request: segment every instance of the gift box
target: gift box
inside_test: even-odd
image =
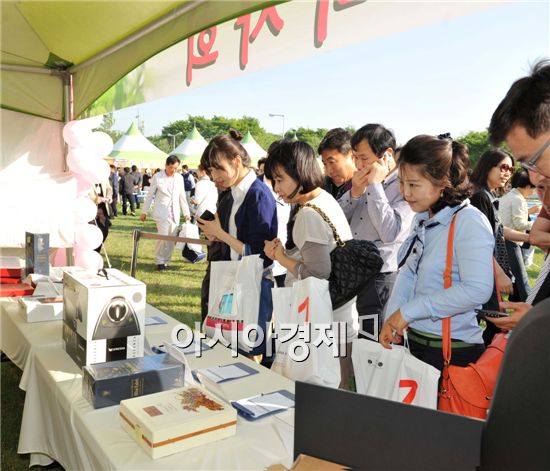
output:
[[[235,435],[236,431],[237,415],[235,409],[230,405],[222,401],[201,388],[195,385],[123,401],[120,404],[119,415],[123,428],[136,440],[149,456],[155,459]]]
[[[19,302],[23,308],[19,311],[26,321],[31,323],[36,322],[59,320],[62,320],[63,316],[63,298],[59,296],[55,297],[41,296],[24,296],[18,299]]]
[[[26,276],[32,273],[45,275],[49,275],[49,234],[45,233],[44,234],[25,232],[25,255],[26,253],[25,262],[25,272]]]
[[[155,355],[110,362],[83,367],[83,395],[95,409],[119,404],[123,400],[164,391],[171,389],[183,387],[185,367],[181,362],[166,354]]]
[[[0,297],[10,297],[25,296],[32,295],[34,291],[34,287],[32,285],[23,283],[13,283],[9,284],[0,284]]]
[[[110,269],[98,272],[87,270],[66,271],[63,275],[63,296],[64,300],[63,313],[63,343],[65,349],[77,364],[81,366],[143,356],[146,291],[145,284],[115,269]]]
[[[21,280],[23,273],[22,261],[18,257],[10,256],[0,256],[0,279],[16,279],[18,284]]]

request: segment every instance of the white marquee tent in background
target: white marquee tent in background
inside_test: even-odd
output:
[[[257,166],[257,163],[260,158],[266,157],[267,153],[255,140],[249,130],[242,140],[241,143],[251,158],[253,166]]]
[[[167,155],[148,140],[141,132],[136,124],[132,123],[126,134],[119,139],[114,145],[113,150],[109,156],[117,161],[120,160],[126,161],[130,164],[135,164],[139,169],[154,168],[164,168]]]
[[[202,154],[208,143],[199,132],[195,126],[194,126],[191,132],[187,135],[185,139],[172,153],[180,158],[182,165],[185,164],[192,169],[197,169],[201,159]]]

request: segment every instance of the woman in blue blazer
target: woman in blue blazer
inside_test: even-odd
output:
[[[250,168],[251,162],[249,155],[240,143],[242,135],[232,129],[229,134],[214,137],[204,151],[201,160],[201,165],[208,170],[218,188],[231,188],[231,195],[233,200],[229,217],[222,224],[216,214],[214,220],[208,221],[198,218],[198,222],[201,228],[208,237],[224,243],[227,247],[225,260],[237,260],[245,255],[260,254],[264,261],[264,276],[262,281],[259,318],[259,325],[263,328],[272,318],[272,304],[271,289],[273,285],[270,268],[273,261],[265,256],[263,249],[265,240],[271,240],[277,236],[277,221],[276,202],[270,190],[262,181],[258,180],[254,171]],[[251,355],[259,355],[265,353],[265,342],[252,350]]]

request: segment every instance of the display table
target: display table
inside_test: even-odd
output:
[[[28,378],[28,372],[32,369],[31,365],[36,352],[45,348],[56,347],[62,349],[62,321],[52,321],[29,323],[24,319],[20,312],[23,308],[15,298],[8,298],[0,302],[0,342],[0,348],[13,363],[23,371],[19,387],[25,391]],[[146,317],[156,316],[164,319],[167,323],[146,327],[146,337],[151,345],[162,343],[164,338],[169,339],[172,330],[179,322],[150,305],[146,305]]]
[[[9,359],[19,368],[23,371],[20,384],[21,389],[26,390],[27,375],[26,372],[31,370],[31,364],[34,359],[36,352],[44,348],[54,347],[62,348],[62,321],[56,321],[28,323],[19,312],[24,309],[17,300],[10,298],[0,301],[1,343],[0,348]]]
[[[96,410],[82,397],[82,380],[81,371],[62,348],[54,346],[42,349],[34,359],[27,374],[26,393],[18,452],[32,454],[30,464],[46,464],[53,459],[59,462],[66,470],[149,469],[251,469],[260,470],[272,464],[282,463],[290,467],[293,457],[293,410],[252,422],[239,418],[236,436],[153,461],[121,427],[118,415],[119,405]],[[243,361],[260,373],[223,384],[223,395],[231,399],[238,399],[279,389],[286,389],[294,392],[294,383],[270,371],[243,357],[231,358],[231,351],[218,344],[213,349],[203,352],[200,359],[191,354],[186,356],[192,369],[201,368]],[[146,327],[146,335],[151,344],[169,341],[171,329],[178,322],[157,310],[153,315],[160,315],[168,320],[167,324]]]

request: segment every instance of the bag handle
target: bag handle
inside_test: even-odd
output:
[[[316,211],[329,226],[333,233],[334,238],[338,246],[341,247],[345,246],[345,242],[342,241],[334,225],[328,216],[317,206],[309,203],[305,203],[302,207],[307,207],[312,209]]]

